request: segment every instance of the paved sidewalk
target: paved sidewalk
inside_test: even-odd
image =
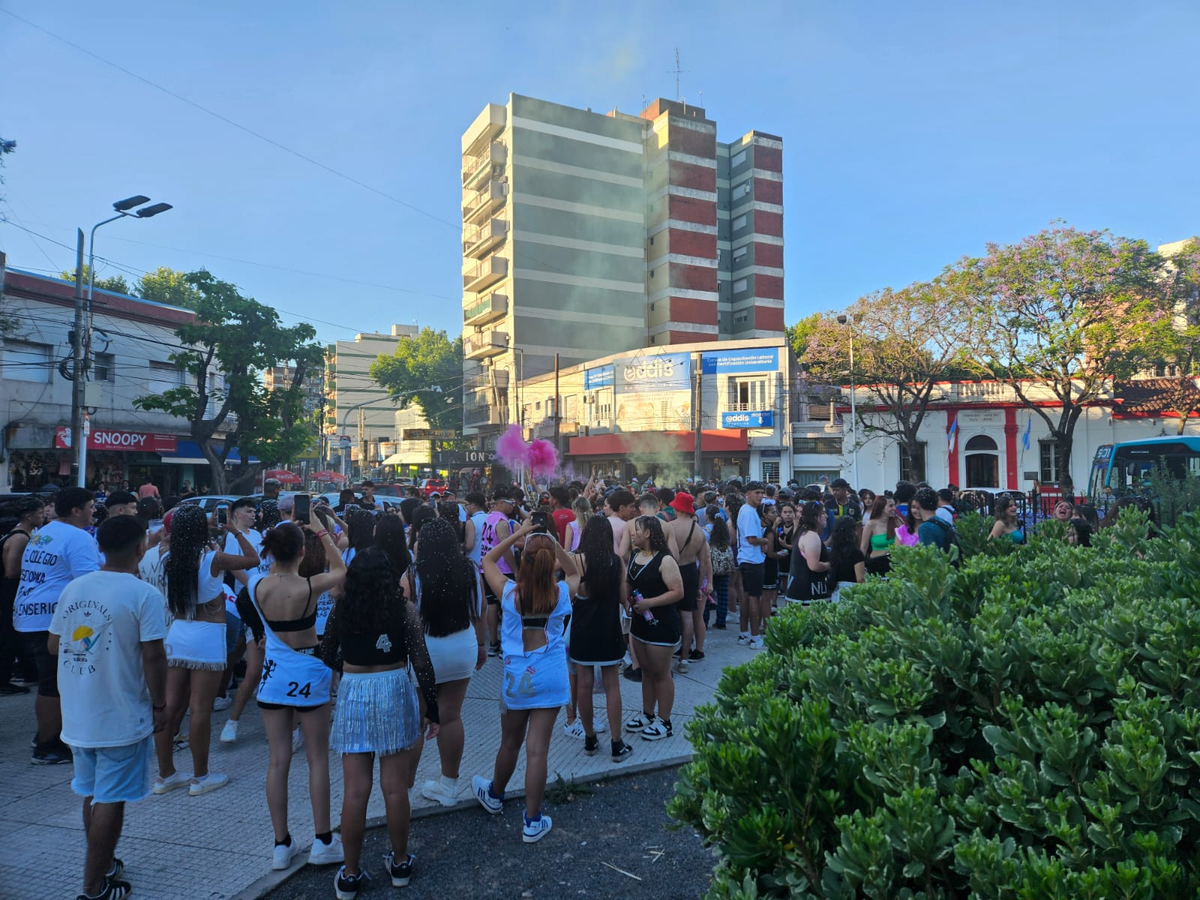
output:
[[[156,900],[227,900],[241,896],[253,897],[280,879],[269,877],[273,837],[265,799],[266,743],[258,710],[251,704],[242,719],[238,743],[227,746],[216,741],[227,714],[215,713],[211,769],[231,775],[230,786],[197,798],[180,790],[130,805],[119,851],[138,897]],[[5,898],[73,898],[79,893],[84,855],[80,799],[70,790],[71,766],[31,766],[29,739],[34,727],[33,697],[0,698],[0,831],[5,837],[0,869]],[[634,755],[627,763],[614,764],[604,752],[587,758],[582,741],[562,735],[563,714],[549,750],[549,779],[587,780],[622,771],[676,765],[691,755],[682,729],[697,707],[711,700],[724,665],[742,663],[754,652],[736,644],[736,630],[710,632],[707,659],[676,678],[675,737],[652,743],[633,738]],[[473,676],[463,711],[467,745],[461,769],[464,805],[475,802],[468,792],[471,774],[490,775],[500,735],[498,705],[501,663],[490,658],[482,671]],[[314,839],[307,793],[307,766],[302,749],[294,758],[289,781],[291,829],[294,839],[306,848]],[[331,754],[332,808],[336,828],[343,789],[340,760]],[[417,788],[440,771],[435,747],[427,746],[416,777]],[[626,716],[640,709],[640,686],[622,679],[622,701]],[[523,757],[510,784],[510,792],[520,794],[524,772]],[[382,796],[375,789],[368,815],[382,817]],[[411,791],[414,814],[434,804]],[[190,753],[185,750],[176,754],[180,771],[191,771]],[[595,696],[598,714],[604,713],[602,693]],[[601,735],[601,749],[607,749],[607,735]]]

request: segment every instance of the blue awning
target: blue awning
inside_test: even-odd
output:
[[[205,465],[209,463],[202,453],[198,442],[186,440],[177,440],[177,450],[173,453],[164,453],[160,454],[161,459],[164,464],[182,465]],[[235,465],[240,463],[240,456],[237,448],[232,448],[226,461],[226,465]],[[249,463],[256,464],[260,462],[252,456]]]

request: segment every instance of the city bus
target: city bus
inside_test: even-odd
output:
[[[1117,497],[1144,493],[1148,489],[1150,476],[1156,468],[1161,467],[1180,481],[1189,475],[1200,475],[1200,437],[1179,436],[1154,438],[1103,445],[1097,448],[1089,480],[1089,494],[1093,502],[1102,502],[1106,496]]]

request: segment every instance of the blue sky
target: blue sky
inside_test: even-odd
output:
[[[1200,5],[1192,2],[793,3],[408,3],[46,2],[0,0],[0,6],[193,102],[393,197],[365,189],[245,132],[0,12],[0,135],[19,142],[5,166],[0,244],[14,267],[58,270],[73,265],[73,251],[21,231],[19,225],[66,244],[105,215],[112,201],[139,192],[177,207],[151,221],[114,223],[101,231],[96,251],[116,263],[98,271],[207,268],[256,298],[315,324],[324,340],[416,322],[456,332],[460,324],[459,138],[486,101],[504,102],[511,91],[580,107],[637,112],[645,99],[675,95],[674,51],[681,51],[683,97],[706,108],[726,141],[754,128],[784,136],[786,321],[844,306],[865,292],[933,276],[948,262],[1039,230],[1056,218],[1159,243],[1200,233],[1200,122],[1194,114],[1196,35],[1200,33]]]

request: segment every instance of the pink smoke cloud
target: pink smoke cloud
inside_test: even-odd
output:
[[[539,439],[532,442],[527,452],[527,461],[532,474],[536,477],[552,477],[558,468],[559,462],[557,451],[551,442]]]
[[[519,470],[528,464],[528,453],[531,446],[524,441],[521,428],[516,424],[511,424],[497,441],[495,454],[497,459],[507,468],[515,472]]]

